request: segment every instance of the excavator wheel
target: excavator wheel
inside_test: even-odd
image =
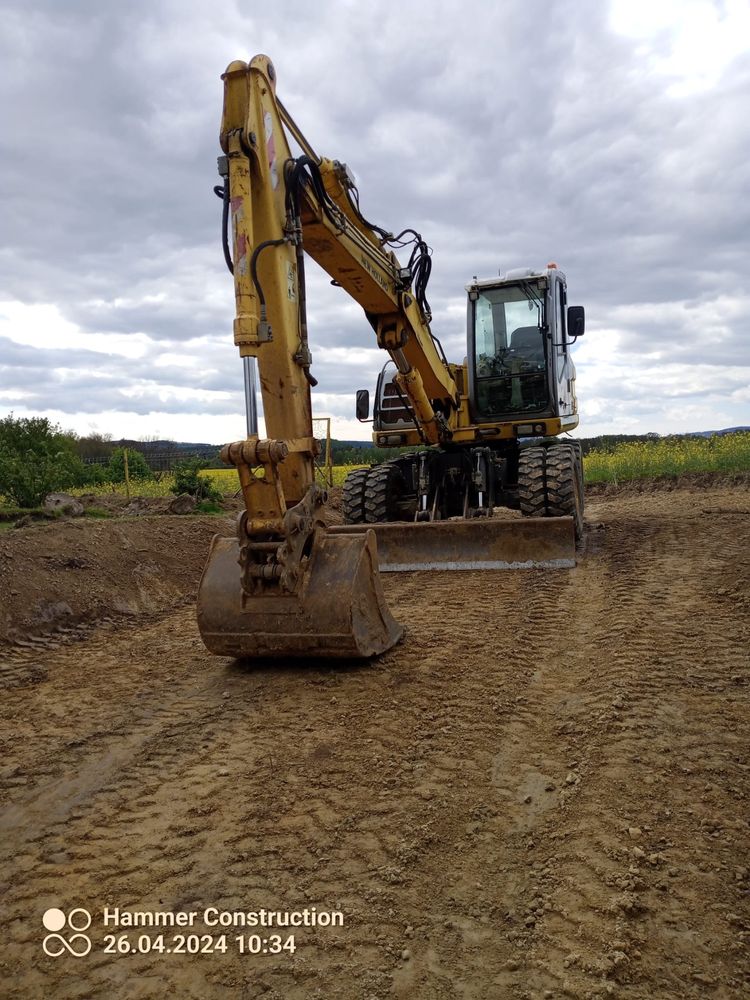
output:
[[[372,471],[368,468],[354,470],[347,475],[342,492],[342,505],[344,524],[357,524],[364,523],[366,519],[365,504],[365,486],[368,474]]]
[[[405,483],[403,474],[396,464],[384,463],[370,470],[366,480],[364,497],[365,519],[367,523],[380,523],[399,520],[403,516],[400,506],[400,502],[405,490]]]
[[[533,517],[553,517],[572,516],[574,523],[576,541],[580,541],[583,533],[583,511],[584,505],[582,464],[580,451],[576,444],[556,443],[546,446],[534,446],[523,449],[519,457],[518,484],[520,508],[523,515]]]
[[[573,516],[576,540],[580,542],[583,532],[583,510],[584,504],[583,489],[582,465],[578,449],[573,445],[560,443],[551,445],[546,449],[545,463],[547,508],[548,516]]]
[[[525,517],[521,520],[500,518],[472,519],[450,518],[414,524],[415,498],[408,490],[408,473],[404,475],[398,464],[403,458],[374,467],[368,474],[365,486],[366,524],[339,524],[328,530],[334,536],[360,534],[372,527],[377,537],[380,572],[542,568],[557,569],[575,566],[575,517],[557,515],[557,511],[550,509],[550,499],[556,499],[559,507],[568,469],[575,475],[576,456],[569,445],[558,455],[553,453],[547,468],[547,448],[534,444],[519,455],[519,492]],[[547,494],[553,481],[556,489],[554,498]]]
[[[525,447],[519,454],[518,483],[520,510],[524,516],[533,517],[542,517],[547,516],[547,506],[545,468],[546,449],[542,446]]]

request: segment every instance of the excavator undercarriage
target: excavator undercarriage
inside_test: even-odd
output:
[[[443,453],[426,451],[403,455],[373,467],[354,470],[347,477],[341,494],[345,526],[332,528],[335,533],[355,533],[371,526],[376,532],[381,571],[473,569],[568,568],[575,565],[575,550],[583,531],[583,489],[580,450],[576,442],[549,441],[522,448],[496,451],[486,446]],[[520,511],[521,517],[498,517],[498,506]]]
[[[353,470],[345,480],[342,498],[343,519],[349,524],[377,524],[393,521],[437,521],[453,518],[475,519],[492,517],[497,507],[519,510],[526,517],[572,517],[574,522],[576,540],[581,538],[583,527],[583,490],[580,448],[577,442],[544,441],[521,448],[494,449],[487,446],[446,451],[430,450],[398,456],[373,467]]]

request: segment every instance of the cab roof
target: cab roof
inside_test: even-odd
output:
[[[565,284],[566,280],[565,275],[557,266],[548,267],[542,269],[526,268],[519,268],[499,273],[497,277],[475,280],[464,287],[468,290],[482,288],[497,287],[506,283],[510,284],[525,280],[547,279],[550,275],[556,274]]]

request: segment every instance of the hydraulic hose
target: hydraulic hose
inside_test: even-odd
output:
[[[225,261],[230,273],[234,275],[234,268],[229,243],[229,235],[228,231],[230,198],[229,179],[228,175],[224,177],[223,187],[218,185],[213,188],[215,194],[222,199],[222,221],[221,225],[222,241],[222,247]]]

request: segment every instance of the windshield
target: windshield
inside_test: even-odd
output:
[[[545,290],[539,283],[526,283],[480,290],[474,305],[475,372],[478,411],[487,416],[540,410],[548,404],[547,388],[543,306]]]

